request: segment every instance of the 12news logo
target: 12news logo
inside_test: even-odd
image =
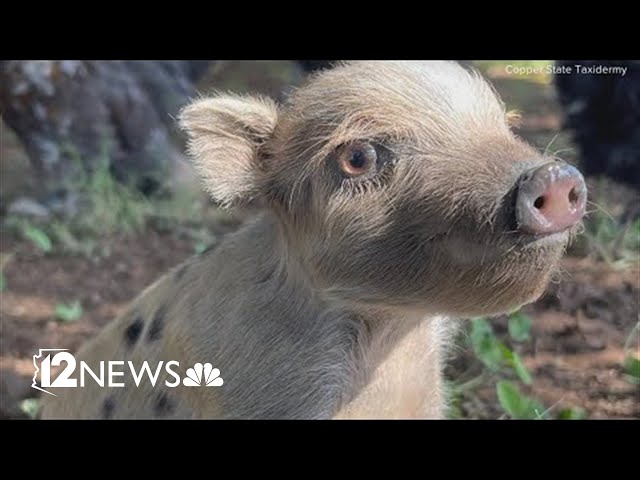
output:
[[[79,361],[79,375],[74,376],[78,363],[73,355],[66,349],[39,349],[38,354],[32,356],[35,370],[31,387],[54,396],[58,396],[47,389],[84,387],[88,381],[92,381],[101,387],[125,387],[126,375],[129,371],[136,387],[140,386],[145,376],[154,388],[163,369],[170,378],[163,382],[166,387],[175,388],[181,384],[190,387],[204,386],[211,387],[222,386],[224,382],[220,375],[219,369],[213,367],[211,363],[197,363],[186,371],[186,376],[182,379],[175,369],[179,368],[179,361],[159,361],[153,370],[147,361],[143,362],[138,370],[131,361],[116,360],[100,361],[97,369],[93,369],[83,361]],[[55,380],[51,380],[51,368],[62,366],[63,362],[65,366]],[[53,354],[47,352],[58,352]]]

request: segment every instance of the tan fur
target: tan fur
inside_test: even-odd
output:
[[[222,95],[193,101],[180,115],[180,124],[189,136],[189,150],[207,190],[221,205],[242,205],[255,201],[264,207],[238,231],[225,237],[215,249],[195,257],[166,275],[134,301],[130,310],[111,324],[76,355],[93,365],[99,360],[180,361],[180,375],[196,362],[211,362],[221,373],[225,385],[214,388],[77,388],[44,399],[44,418],[442,418],[446,406],[440,374],[454,319],[509,312],[539,297],[563,253],[570,231],[545,241],[519,233],[512,209],[519,178],[530,169],[549,161],[512,134],[504,107],[491,87],[478,75],[450,62],[364,62],[346,63],[309,79],[282,107],[262,98]],[[353,142],[370,142],[380,160],[370,178],[347,178],[339,170],[336,153]],[[133,343],[126,336],[137,318],[145,325]],[[158,335],[151,335],[156,317],[164,325]]]
[[[258,151],[262,143],[272,135],[277,119],[277,111],[274,102],[267,98],[226,95],[215,98],[206,98],[186,107],[181,113],[180,122],[183,128],[188,128],[191,133],[188,149],[197,170],[211,196],[222,205],[232,205],[236,199],[249,200],[256,192],[255,172],[258,160]]]
[[[413,318],[409,315],[406,319],[390,318],[383,328],[376,329],[370,345],[363,354],[365,360],[356,364],[361,370],[353,377],[361,379],[362,385],[356,396],[339,410],[334,419],[397,419],[424,418],[437,419],[442,417],[442,405],[431,400],[443,398],[441,375],[442,360],[441,355],[442,342],[449,336],[444,332],[451,329],[450,320],[445,318]]]

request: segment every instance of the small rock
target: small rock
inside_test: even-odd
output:
[[[593,350],[602,350],[606,348],[606,342],[601,338],[593,336],[589,336],[585,339],[586,341],[585,342],[588,347]]]
[[[99,292],[95,292],[91,294],[90,299],[93,305],[97,306],[98,305],[102,302],[102,297]]]
[[[27,216],[45,219],[50,216],[50,211],[44,206],[32,199],[25,197],[19,197],[10,204],[7,211],[8,214]]]

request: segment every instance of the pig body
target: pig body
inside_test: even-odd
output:
[[[305,281],[280,270],[279,259],[273,255],[281,239],[277,238],[276,220],[270,213],[264,213],[227,238],[217,247],[188,261],[163,277],[140,297],[126,314],[116,320],[76,355],[76,359],[88,362],[93,371],[98,371],[100,359],[131,360],[136,367],[146,360],[154,367],[159,361],[179,360],[181,368],[177,372],[184,378],[186,368],[198,362],[209,362],[220,370],[224,383],[221,387],[162,387],[166,375],[162,371],[155,388],[143,382],[140,387],[103,388],[92,382],[81,388],[56,390],[57,398],[46,398],[45,415],[61,418],[255,418],[409,417],[440,416],[441,410],[439,346],[446,323],[440,318],[420,318],[406,314],[404,318],[376,311],[371,315],[317,294]],[[375,329],[363,323],[364,318],[378,323]]]
[[[281,108],[266,99],[225,95],[196,100],[181,114],[181,126],[189,133],[191,155],[213,199],[228,207],[259,201],[264,210],[214,248],[178,266],[141,294],[129,309],[75,355],[96,370],[101,360],[125,360],[134,364],[178,361],[180,379],[193,364],[207,362],[219,369],[225,384],[217,387],[165,386],[168,374],[162,370],[156,385],[101,387],[91,383],[81,388],[59,389],[44,401],[43,418],[441,418],[446,411],[441,376],[443,357],[456,318],[511,312],[541,294],[584,210],[584,186],[578,172],[545,158],[511,134],[503,107],[489,86],[478,76],[450,62],[352,62],[316,75]]]

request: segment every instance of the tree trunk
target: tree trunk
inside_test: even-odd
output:
[[[78,173],[95,170],[100,162],[106,161],[116,178],[134,182],[143,190],[153,189],[163,172],[180,154],[172,139],[175,121],[173,117],[195,92],[194,83],[213,62],[207,61],[0,61],[0,113],[5,121],[16,133],[22,142],[38,175],[44,194],[68,186]]]
[[[306,72],[312,72],[317,70],[321,70],[331,68],[336,61],[334,60],[298,60],[298,62]]]
[[[132,183],[145,193],[149,193],[164,185],[175,162],[183,157],[175,122],[176,113],[196,93],[195,84],[215,61],[70,61],[0,61],[0,117],[17,135],[24,147],[37,176],[34,183],[40,188],[35,197],[46,204],[55,203],[76,189],[73,183],[104,164],[118,180]],[[298,64],[307,72],[330,67],[331,61],[297,60]]]

